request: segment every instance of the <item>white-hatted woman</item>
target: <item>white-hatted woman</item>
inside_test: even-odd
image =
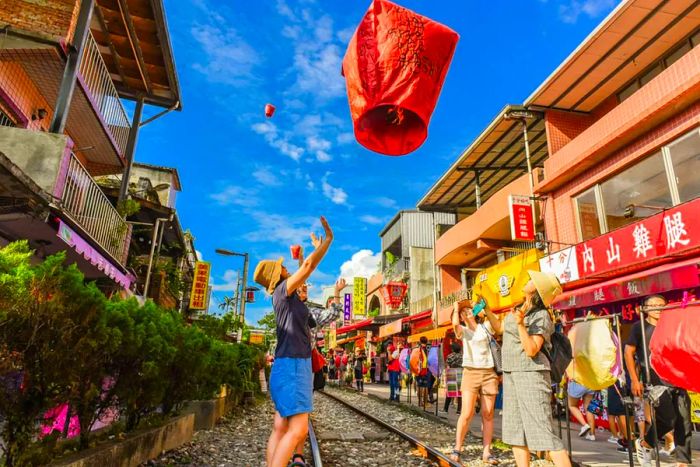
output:
[[[551,408],[550,404],[552,391],[549,360],[542,350],[550,347],[550,340],[554,330],[554,324],[548,309],[554,298],[562,291],[556,275],[529,270],[530,280],[523,289],[524,303],[510,312],[502,322],[486,307],[486,315],[495,331],[503,335],[502,356],[504,388],[503,441],[512,446],[517,467],[525,467],[530,465],[530,451],[548,451],[552,460],[557,467],[571,467],[571,462],[561,440],[555,435],[552,427]]]
[[[462,445],[474,414],[477,401],[481,397],[481,414],[483,429],[483,446],[482,461],[487,464],[494,465],[498,464],[497,459],[491,455],[491,444],[493,435],[494,423],[493,419],[495,402],[498,393],[499,381],[494,368],[494,361],[490,348],[490,340],[494,332],[490,323],[484,323],[485,315],[483,311],[474,316],[468,300],[454,303],[452,315],[452,324],[456,337],[462,340],[462,364],[463,370],[461,387],[462,399],[462,410],[457,424],[455,448],[452,454],[453,460],[460,461]]]

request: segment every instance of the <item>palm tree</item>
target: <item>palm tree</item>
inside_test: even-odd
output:
[[[225,313],[228,312],[237,312],[237,304],[238,306],[237,299],[234,297],[224,297],[222,302],[218,305],[220,309],[224,311]]]

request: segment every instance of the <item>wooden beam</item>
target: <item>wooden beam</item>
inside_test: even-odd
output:
[[[152,87],[140,46],[139,40],[133,22],[131,18],[126,0],[119,0],[118,3],[122,20],[128,32],[128,37],[132,52],[137,60],[140,75],[146,91],[150,94]]]
[[[95,10],[96,16],[100,25],[105,34],[105,39],[109,48],[116,68],[122,82],[125,82],[126,78],[120,62],[120,57],[116,50],[115,46],[111,39],[101,8],[96,4]]]

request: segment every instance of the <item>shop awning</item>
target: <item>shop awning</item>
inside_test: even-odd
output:
[[[359,335],[357,336],[350,337],[348,338],[342,339],[336,342],[336,346],[344,345],[345,344],[356,341],[360,339],[364,339],[366,337],[364,336]]]
[[[363,328],[372,324],[373,322],[373,317],[365,320],[354,323],[337,329],[336,332],[336,336],[339,336],[343,334]]]
[[[449,326],[444,326],[431,330],[411,335],[406,339],[410,343],[420,342],[421,337],[425,337],[429,340],[436,340],[444,338],[447,332],[451,331],[452,327],[451,325],[447,325]]]
[[[664,265],[647,270],[567,292],[557,297],[553,307],[562,310],[599,306],[608,303],[639,298],[649,295],[700,286],[700,276],[698,266],[700,262],[700,257],[688,260]]]
[[[432,320],[432,310],[425,310],[425,311],[399,319],[384,325],[379,328],[379,337],[381,338],[390,336],[401,332],[403,323],[409,323],[413,322],[419,324],[418,321]]]

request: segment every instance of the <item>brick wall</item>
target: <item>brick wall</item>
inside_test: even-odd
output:
[[[47,130],[52,117],[52,108],[45,99],[33,83],[20,64],[16,62],[6,61],[0,61],[0,87],[11,102],[4,102],[3,107],[10,110],[10,116],[14,118],[22,118],[27,120],[27,128],[34,130]],[[48,113],[44,119],[32,121],[31,116],[40,108],[45,109]]]
[[[79,4],[78,0],[2,0],[2,8],[0,8],[0,25],[8,24],[12,27],[30,32],[37,32],[71,40],[77,16]]]
[[[580,241],[577,231],[574,207],[572,198],[596,184],[605,180],[647,156],[659,150],[661,146],[665,145],[696,127],[700,126],[700,100],[685,110],[666,120],[660,125],[631,142],[559,189],[551,193],[551,197],[547,199],[545,210],[545,222],[547,234],[550,240],[565,243],[576,243]],[[555,243],[554,250],[560,249]]]
[[[545,125],[547,138],[548,150],[550,155],[558,152],[558,151],[586,129],[593,123],[593,117],[588,115],[552,110],[545,113]]]

